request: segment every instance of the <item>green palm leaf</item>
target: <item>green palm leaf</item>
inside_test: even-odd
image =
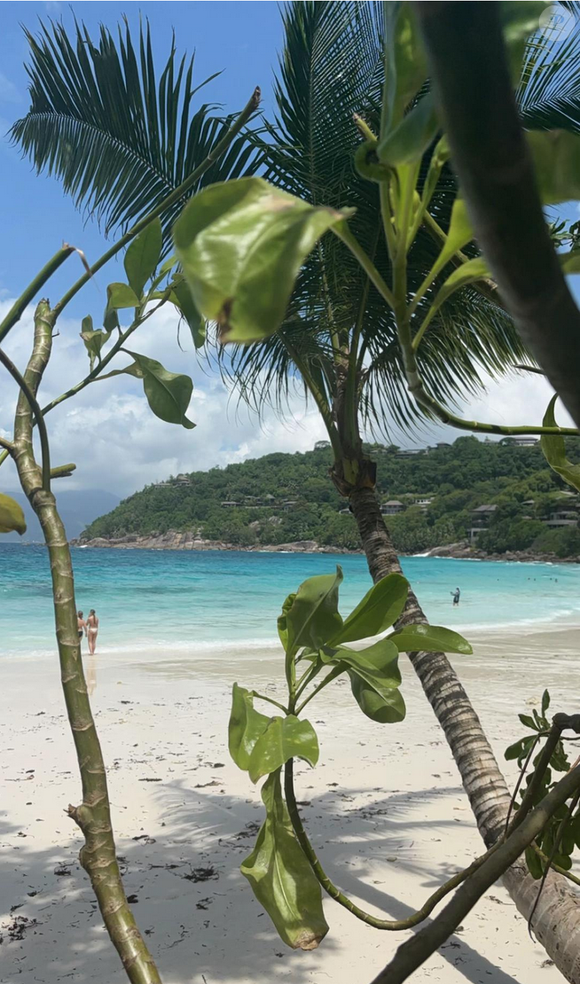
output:
[[[15,123],[10,133],[38,170],[57,176],[77,205],[102,224],[106,233],[135,223],[178,186],[198,166],[225,133],[230,121],[217,118],[214,107],[204,102],[194,110],[194,97],[215,75],[193,87],[193,60],[176,62],[174,46],[157,81],[148,26],[141,30],[136,51],[126,22],[124,32],[120,27],[117,44],[108,29],[101,27],[98,46],[93,43],[85,27],[75,22],[76,43],[72,44],[61,24],[42,25],[38,38],[26,31],[32,57],[27,69],[30,80],[31,107],[26,116]],[[207,184],[255,172],[260,162],[259,152],[241,135],[188,193],[187,198]],[[171,225],[184,204],[179,202],[163,216],[164,241],[168,242]]]

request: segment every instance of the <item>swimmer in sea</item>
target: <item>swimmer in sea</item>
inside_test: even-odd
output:
[[[79,644],[82,639],[83,635],[87,633],[87,624],[84,619],[83,612],[79,610],[77,613],[77,623]]]
[[[99,621],[94,609],[91,609],[86,623],[89,649],[89,653],[92,655],[95,653],[97,637],[98,633]]]
[[[455,606],[459,605],[460,597],[460,590],[458,586],[454,591],[450,592],[452,596],[453,600],[453,606]]]

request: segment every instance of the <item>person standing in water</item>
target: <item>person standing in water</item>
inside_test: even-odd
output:
[[[453,598],[453,606],[457,606],[459,605],[460,597],[460,590],[458,586],[454,591],[450,592]]]
[[[85,636],[87,632],[87,625],[82,611],[79,610],[77,613],[77,623],[79,644],[82,639],[84,632]]]
[[[86,621],[87,634],[88,638],[89,653],[92,655],[95,653],[97,637],[98,633],[99,621],[94,609],[91,609],[88,617]]]

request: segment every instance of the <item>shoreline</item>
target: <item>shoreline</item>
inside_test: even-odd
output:
[[[212,551],[263,553],[298,553],[352,555],[365,555],[362,548],[352,549],[338,546],[322,545],[312,539],[273,545],[255,545],[247,546],[231,544],[225,541],[212,541],[194,537],[193,533],[170,531],[164,534],[145,536],[130,534],[117,538],[96,538],[86,541],[79,537],[70,541],[70,545],[82,549],[128,549],[179,550],[199,552]],[[421,553],[399,553],[400,557],[420,557],[440,559],[452,559],[516,563],[580,564],[580,555],[562,558],[552,553],[534,553],[526,551],[507,551],[503,554],[488,554],[463,542],[442,545]]]
[[[177,658],[168,646],[165,659],[124,660],[118,652],[84,657],[88,685],[107,766],[118,852],[122,859],[126,888],[168,984],[282,984],[289,980],[302,984],[330,979],[342,984],[375,975],[407,934],[378,934],[326,898],[324,905],[331,932],[319,950],[305,953],[288,950],[279,940],[238,868],[251,849],[263,812],[259,791],[228,758],[227,729],[232,681],[282,697],[283,660],[269,657],[242,659],[232,646],[228,660]],[[321,761],[314,770],[302,763],[297,769],[298,788],[308,829],[330,875],[364,907],[392,918],[404,918],[453,872],[481,852],[481,842],[449,750],[407,660],[401,660],[407,719],[398,726],[377,725],[360,715],[346,683],[336,682],[313,707],[311,718],[320,738]],[[36,979],[55,984],[67,975],[91,984],[122,984],[125,978],[100,923],[89,882],[77,861],[81,835],[62,810],[79,800],[79,780],[55,663],[0,661],[0,726],[5,750],[0,780],[4,795],[0,832],[0,931],[3,936],[3,980]],[[474,643],[474,656],[452,658],[508,777],[514,781],[514,765],[503,761],[503,750],[522,733],[517,714],[539,704],[543,688],[549,683],[553,710],[567,710],[579,663],[572,632],[549,635],[516,632]],[[496,884],[452,938],[415,975],[418,984],[488,981],[492,984],[556,984],[561,978],[541,947],[528,939],[526,925],[503,888]]]

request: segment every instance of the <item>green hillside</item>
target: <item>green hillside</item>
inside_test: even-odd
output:
[[[494,553],[527,549],[567,556],[580,554],[580,536],[575,519],[576,502],[558,476],[548,468],[538,445],[526,447],[481,440],[468,436],[457,439],[452,445],[440,445],[415,454],[377,445],[367,448],[378,464],[378,486],[382,502],[395,500],[400,504],[386,507],[399,513],[387,518],[399,552],[417,552],[465,538],[474,525],[485,527],[476,538],[477,546]],[[152,485],[122,501],[114,510],[94,521],[83,534],[83,539],[192,530],[204,538],[244,546],[278,544],[308,539],[336,547],[356,548],[360,546],[354,521],[330,480],[331,451],[328,447],[316,447],[312,452],[291,454],[274,453],[261,458],[203,472],[195,472]],[[580,462],[580,443],[568,441],[570,459]],[[568,523],[559,527],[552,521],[566,509]],[[496,509],[479,515],[472,512],[480,505],[496,505]]]

